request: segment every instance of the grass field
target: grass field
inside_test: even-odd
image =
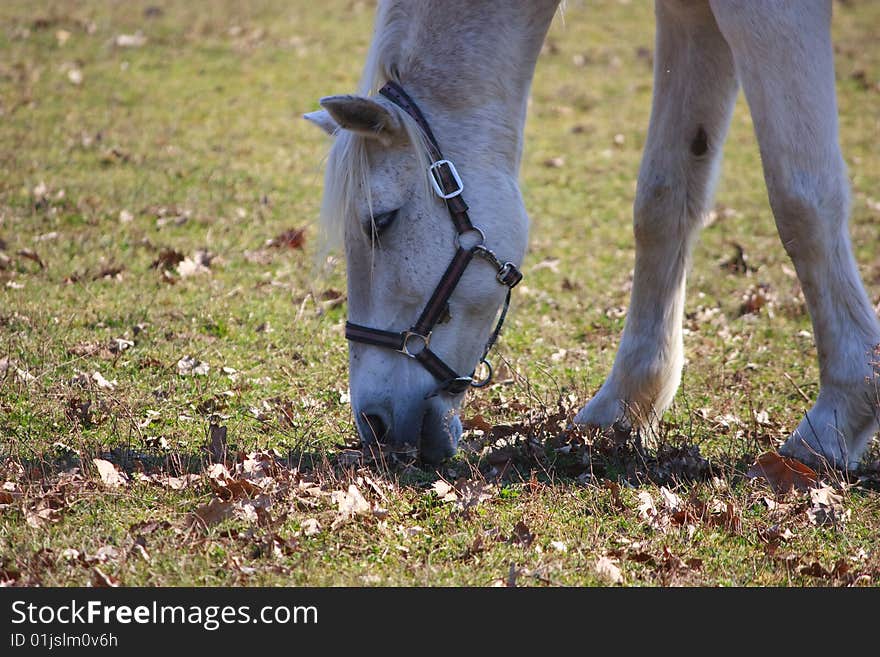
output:
[[[557,17],[537,67],[521,179],[532,224],[531,246],[498,355],[504,360],[496,385],[468,397],[463,412],[468,428],[460,456],[436,470],[413,464],[363,462],[347,402],[344,268],[336,255],[325,272],[316,262],[325,137],[299,117],[324,95],[353,91],[369,44],[373,2],[244,0],[117,2],[109,0],[3,0],[0,14],[0,582],[16,585],[877,585],[880,581],[880,471],[876,441],[859,472],[782,492],[747,474],[757,455],[777,447],[810,406],[818,390],[815,349],[801,291],[774,229],[747,107],[741,97],[730,132],[716,210],[695,255],[687,300],[686,366],[682,386],[651,447],[639,447],[638,436],[580,436],[564,431],[568,419],[597,389],[610,368],[625,316],[633,258],[631,207],[650,106],[653,17],[647,2],[569,0],[564,22]],[[869,296],[880,308],[880,2],[834,2],[841,137],[853,187],[852,236]]]

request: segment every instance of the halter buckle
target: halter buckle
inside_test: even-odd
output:
[[[412,331],[405,331],[402,333],[403,337],[403,342],[401,348],[397,350],[399,352],[410,358],[415,358],[421,353],[428,348],[430,341],[431,335],[430,331],[426,336]],[[410,348],[410,340],[414,338],[420,340],[421,340],[421,347],[413,352]]]
[[[445,158],[434,162],[428,168],[431,182],[436,194],[442,199],[446,200],[460,195],[463,190],[463,183],[453,163]],[[457,188],[450,192],[445,192],[445,182],[441,176],[440,167],[446,166],[453,179],[457,186]]]
[[[505,262],[500,267],[496,275],[496,280],[501,284],[511,288],[515,287],[523,278],[522,274],[513,262]]]

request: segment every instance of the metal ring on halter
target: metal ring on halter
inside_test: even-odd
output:
[[[471,376],[471,381],[470,383],[471,387],[480,388],[487,386],[491,382],[493,375],[493,369],[490,362],[483,356]],[[482,365],[486,371],[486,376],[481,379],[475,379],[474,377]]]
[[[480,241],[468,248],[473,249],[478,247],[482,247],[485,243],[486,239],[485,233],[478,226],[473,226],[463,233],[457,234],[455,235],[454,242],[456,249],[461,248],[461,237],[469,233],[474,232],[479,233]]]
[[[430,331],[426,336],[412,331],[403,331],[403,342],[401,348],[397,351],[411,358],[415,358],[423,351],[428,348],[430,341],[431,335]],[[410,349],[409,342],[413,337],[422,341],[422,346],[417,351],[413,352]]]

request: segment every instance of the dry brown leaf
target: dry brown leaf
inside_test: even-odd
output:
[[[190,526],[198,526],[206,528],[219,523],[231,517],[234,511],[232,502],[227,502],[223,501],[218,498],[212,498],[209,503],[201,505],[193,512],[189,515],[189,522]]]
[[[41,528],[50,523],[55,523],[61,520],[61,512],[57,509],[46,507],[40,508],[31,508],[25,509],[25,515],[27,524],[34,528]]]
[[[459,498],[458,502],[462,509],[467,509],[478,505],[483,502],[493,498],[496,492],[494,486],[484,481],[472,480],[457,484],[456,488]]]
[[[186,258],[182,253],[167,248],[162,250],[156,260],[154,260],[150,266],[151,268],[166,271],[173,270],[181,262]]]
[[[6,481],[0,488],[0,506],[10,505],[18,498],[22,495],[17,484],[11,481]]]
[[[729,500],[722,500],[714,498],[709,506],[709,519],[711,523],[725,528],[733,533],[738,534],[742,532],[742,521],[741,516],[733,501]]]
[[[305,242],[305,228],[298,229],[290,229],[281,233],[275,237],[267,241],[266,246],[278,248],[285,247],[291,249],[302,249]]]
[[[661,497],[663,501],[665,509],[670,513],[676,513],[680,511],[682,507],[682,502],[679,496],[674,493],[664,486],[661,486],[660,491]]]
[[[159,484],[172,490],[182,490],[201,480],[201,476],[197,474],[187,474],[176,477],[170,476],[160,477],[157,481]]]
[[[601,556],[594,565],[594,570],[598,578],[608,585],[615,585],[623,582],[623,576],[620,569],[613,560],[606,556]]]
[[[434,482],[429,493],[436,495],[442,502],[454,502],[458,500],[458,496],[455,491],[454,486],[441,479]]]
[[[210,367],[208,363],[200,361],[188,355],[186,355],[177,362],[177,366],[178,374],[182,376],[187,376],[191,375],[200,376],[205,376],[210,372]]]
[[[330,528],[334,529],[345,522],[358,515],[368,514],[371,508],[355,484],[350,484],[347,491],[334,491],[330,498],[337,504],[338,508],[337,516]]]
[[[102,482],[107,487],[112,489],[124,487],[128,485],[128,476],[123,472],[117,469],[115,465],[110,462],[103,459],[96,458],[91,460],[96,467]]]
[[[318,520],[314,518],[308,518],[301,523],[301,529],[302,533],[306,536],[311,536],[319,533],[321,529],[321,526]]]
[[[775,452],[767,452],[760,455],[746,473],[749,478],[763,477],[777,494],[784,494],[794,489],[804,491],[816,485],[819,475],[810,467],[793,458],[783,456]]]
[[[509,541],[512,544],[519,547],[526,548],[530,547],[535,538],[535,534],[532,533],[524,521],[520,520],[515,525]]]
[[[464,430],[475,429],[480,430],[486,433],[491,432],[493,427],[490,423],[486,421],[482,415],[478,414],[471,418],[462,420],[462,426]]]
[[[92,570],[92,574],[91,585],[95,587],[118,587],[121,583],[119,579],[103,572],[99,567],[95,566]]]
[[[819,488],[814,488],[810,490],[811,507],[807,512],[808,517],[813,524],[818,526],[831,525],[836,525],[850,519],[850,510],[845,508],[843,502],[843,496],[829,486]]]
[[[443,502],[454,502],[461,511],[478,505],[483,502],[492,498],[496,494],[493,486],[485,481],[475,480],[466,481],[461,479],[453,485],[443,480],[438,480],[433,484],[429,493],[437,496]]]
[[[209,274],[211,273],[209,268],[201,263],[191,258],[188,257],[177,263],[176,270],[180,278],[185,278],[198,275]]]

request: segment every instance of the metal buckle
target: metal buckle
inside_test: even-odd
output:
[[[514,263],[510,262],[505,262],[499,269],[496,275],[496,280],[501,284],[511,288],[515,287],[522,279],[522,275]],[[514,278],[513,282],[508,282],[507,277],[512,273],[514,274]]]
[[[461,194],[463,190],[463,184],[459,175],[453,163],[449,160],[443,159],[432,163],[428,168],[432,185],[437,195],[444,200],[452,198]],[[457,189],[449,193],[445,193],[444,189],[440,185],[442,181],[440,177],[438,169],[443,165],[447,165],[452,176],[457,185]]]
[[[428,348],[431,335],[430,331],[427,336],[426,336],[410,331],[403,331],[403,343],[401,349],[398,349],[397,351],[411,358],[415,358],[426,349]],[[411,338],[416,338],[422,341],[422,346],[417,351],[413,352],[410,349],[409,342]]]

